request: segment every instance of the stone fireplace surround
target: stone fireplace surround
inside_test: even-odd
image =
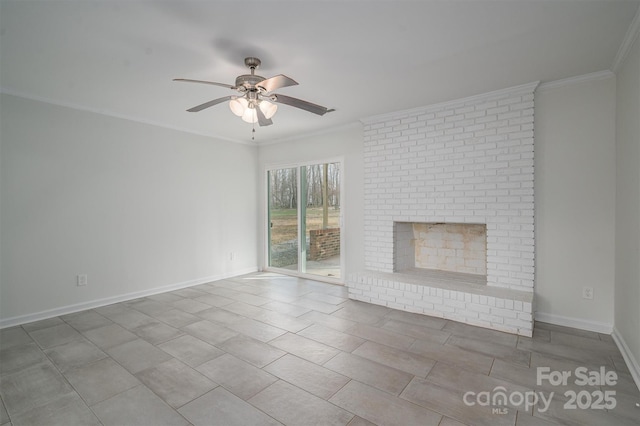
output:
[[[408,311],[435,316],[531,337],[533,328],[534,241],[534,144],[533,125],[536,82],[459,100],[364,120],[365,208],[365,270],[349,274],[347,282],[350,298]],[[427,271],[417,274],[410,270],[400,273],[396,264],[395,223],[432,223],[481,224],[486,226],[486,280],[478,279],[479,275],[454,272]]]

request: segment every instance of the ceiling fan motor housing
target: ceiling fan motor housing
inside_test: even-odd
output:
[[[241,75],[236,78],[235,82],[235,86],[238,90],[242,92],[251,91],[256,91],[259,89],[255,86],[266,79],[258,75],[252,74],[250,75]]]

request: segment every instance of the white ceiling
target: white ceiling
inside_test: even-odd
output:
[[[276,91],[337,110],[322,117],[281,104],[271,126],[256,129],[256,143],[275,141],[342,126],[370,116],[427,105],[540,80],[546,82],[609,69],[640,4],[636,1],[543,1],[354,1],[129,1],[99,0],[68,1],[0,0],[0,87],[6,92],[241,142],[251,141],[251,125],[240,121],[224,103],[198,113],[187,113],[185,109],[235,92],[221,87],[172,82],[175,77],[209,80],[233,84],[236,76],[247,72],[242,60],[247,56],[257,56],[263,61],[258,73],[266,77],[284,73],[301,84]]]

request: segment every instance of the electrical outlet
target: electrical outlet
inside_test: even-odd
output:
[[[583,287],[582,297],[585,299],[589,299],[589,300],[593,299],[594,295],[594,291],[592,287]]]
[[[229,252],[229,260],[233,261],[235,258],[235,253],[233,252]]]
[[[85,274],[80,274],[78,275],[77,276],[77,286],[86,286],[88,281],[88,276]]]

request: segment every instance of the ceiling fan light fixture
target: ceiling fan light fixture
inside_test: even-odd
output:
[[[265,117],[265,118],[269,119],[273,117],[274,116],[276,112],[278,107],[277,105],[267,101],[263,100],[262,100],[259,105],[259,106]]]
[[[242,120],[248,123],[252,124],[257,122],[258,120],[257,114],[254,108],[248,107],[244,112],[242,116]]]
[[[239,97],[241,98],[235,98],[231,100],[230,99],[229,106],[232,112],[236,115],[240,117],[242,117],[248,107],[248,103],[246,99],[243,97]]]

